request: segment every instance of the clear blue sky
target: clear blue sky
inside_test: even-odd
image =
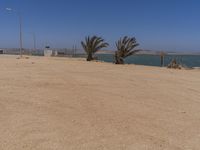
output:
[[[72,47],[73,43],[80,47],[80,42],[85,36],[94,34],[104,37],[110,44],[109,49],[114,49],[114,43],[122,36],[126,35],[131,36],[135,36],[137,40],[140,44],[140,48],[156,50],[181,51],[181,50],[200,51],[200,0],[99,0],[30,0],[0,0],[0,17],[1,21],[0,30],[0,47],[18,47],[18,28],[19,30],[17,14],[5,11],[5,8],[9,7],[22,12],[23,20],[23,35],[25,47],[33,47],[32,36],[32,32],[36,33],[37,41],[37,46],[41,48],[48,44],[52,47]]]

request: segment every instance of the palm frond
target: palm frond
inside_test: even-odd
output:
[[[121,63],[123,62],[122,59],[126,59],[125,58],[134,54],[140,51],[141,50],[135,50],[133,49],[139,45],[138,43],[137,43],[135,38],[133,37],[134,38],[130,38],[126,36],[122,38],[116,42],[117,51],[115,55],[117,56],[115,56],[116,60],[116,63]],[[122,62],[117,62],[117,61],[121,61]]]
[[[88,56],[88,59],[86,60],[92,60],[93,58],[93,56],[92,55],[101,49],[107,47],[109,44],[105,42],[104,43],[104,39],[100,37],[96,36],[92,36],[92,37],[89,36],[85,38],[85,42],[82,41],[81,44],[83,48],[86,52]]]

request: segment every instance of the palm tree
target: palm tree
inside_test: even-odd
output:
[[[99,50],[108,46],[109,44],[103,41],[105,40],[100,37],[95,36],[91,37],[89,36],[85,38],[85,42],[82,41],[81,44],[83,48],[87,54],[87,61],[90,61],[94,59],[93,56],[93,54],[97,52]]]
[[[116,42],[117,51],[115,53],[115,63],[118,64],[124,64],[124,60],[125,58],[134,54],[140,51],[141,50],[132,50],[139,45],[136,41],[137,40],[133,37],[134,38],[130,38],[126,36],[122,38],[120,38],[120,40]]]

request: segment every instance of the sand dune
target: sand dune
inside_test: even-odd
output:
[[[117,65],[105,63],[93,62],[87,62],[83,60],[60,58],[31,57],[28,59],[16,59],[16,56],[0,56],[0,143],[0,150],[200,150],[200,70],[171,70],[164,68],[151,67],[131,65]]]

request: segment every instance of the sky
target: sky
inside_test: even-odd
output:
[[[121,37],[126,36],[135,37],[140,45],[139,48],[151,50],[178,51],[193,51],[200,52],[200,0],[97,0],[17,0],[0,0],[0,18],[1,22],[0,27],[0,47],[5,48],[10,48],[19,47],[19,23],[18,12],[20,12],[23,20],[22,26],[23,32],[23,46],[27,48],[33,48],[33,32],[36,36],[37,48],[43,48],[47,45],[53,48],[71,48],[74,44],[79,48],[81,48],[80,42],[87,36],[98,35],[105,39],[111,45],[106,49],[115,50],[115,42]],[[12,8],[13,11],[7,11],[6,8]]]

